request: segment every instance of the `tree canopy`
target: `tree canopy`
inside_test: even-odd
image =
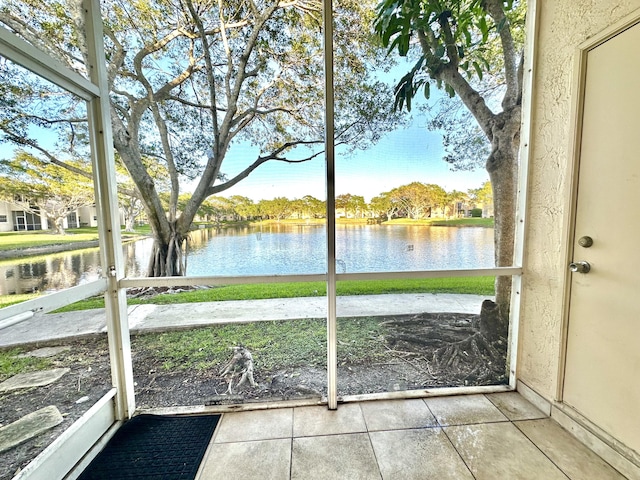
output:
[[[324,127],[321,4],[313,0],[272,1],[148,0],[132,3],[109,0],[102,1],[114,146],[139,192],[156,241],[156,260],[149,273],[153,275],[184,274],[178,253],[193,219],[204,201],[243,180],[263,163],[275,161],[293,163],[308,161],[323,155]],[[357,148],[375,141],[382,133],[392,128],[398,117],[390,114],[390,90],[371,73],[383,56],[371,41],[372,8],[365,3],[345,0],[336,4],[334,49],[336,58],[336,141]],[[0,23],[73,69],[83,73],[86,69],[82,21],[76,1],[7,0],[0,9]],[[18,121],[15,114],[0,123],[5,140],[47,149],[29,136],[29,125],[37,121],[34,115]],[[224,160],[238,142],[251,142],[259,152],[254,158],[246,158],[245,168],[231,178],[225,173]],[[15,88],[13,112],[31,112],[35,104],[27,94],[32,81],[26,77],[22,83],[2,88]],[[170,188],[166,204],[145,161],[150,157],[165,167]],[[65,111],[46,122],[47,129],[69,124],[71,117],[79,117],[74,109]],[[195,180],[194,192],[179,206],[183,179]],[[15,69],[5,65],[7,81]]]

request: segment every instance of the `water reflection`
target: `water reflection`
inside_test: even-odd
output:
[[[6,265],[0,266],[0,294],[12,294],[54,291],[89,282],[98,279],[101,274],[98,249],[87,250],[57,254],[44,257],[39,257],[35,260],[24,259],[24,263]]]
[[[493,228],[362,225],[338,225],[336,235],[337,272],[345,273],[481,268],[491,268],[493,264]],[[192,276],[211,275],[272,275],[326,273],[326,227],[322,225],[275,225],[249,226],[218,229],[201,229],[190,233],[187,273]],[[101,272],[98,248],[79,251],[60,253],[0,266],[0,294],[25,293],[63,289],[99,278]],[[153,240],[149,238],[123,245],[126,276],[144,276],[152,254]]]
[[[191,250],[187,271],[189,275],[252,275],[318,273],[326,272],[326,228],[322,225],[268,225],[261,227],[247,227],[235,229],[224,229],[209,238],[207,242],[195,243]]]

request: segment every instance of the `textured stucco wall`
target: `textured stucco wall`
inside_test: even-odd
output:
[[[539,18],[537,44],[537,57],[534,65],[534,87],[532,131],[530,146],[530,167],[527,210],[526,245],[522,295],[518,378],[549,400],[555,399],[557,386],[563,310],[563,295],[566,269],[563,248],[566,236],[565,217],[569,207],[566,203],[571,181],[569,177],[571,116],[575,48],[581,43],[640,8],[640,0],[537,0]]]

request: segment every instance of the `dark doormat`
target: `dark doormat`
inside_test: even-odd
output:
[[[126,422],[115,434],[104,448],[81,475],[78,480],[160,479],[165,480],[179,480],[194,479],[219,419],[221,415],[189,416],[173,416],[139,415]]]

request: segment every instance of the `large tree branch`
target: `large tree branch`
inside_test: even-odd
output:
[[[279,7],[277,3],[265,9],[252,26],[252,30],[247,39],[236,67],[234,63],[230,45],[227,38],[226,32],[229,26],[225,21],[222,1],[218,0],[219,10],[220,32],[227,60],[227,71],[224,79],[226,92],[227,109],[218,131],[216,149],[208,158],[206,172],[201,178],[184,210],[180,220],[182,226],[191,221],[201,202],[210,195],[209,191],[213,183],[219,176],[220,169],[227,150],[233,136],[231,131],[234,118],[237,112],[239,100],[245,80],[248,76],[247,65],[264,25]],[[213,79],[209,77],[210,88],[213,84]],[[255,165],[245,176],[255,169],[259,165]],[[216,105],[214,97],[210,104]],[[213,74],[212,68],[207,70]],[[212,113],[217,112],[213,108]]]
[[[219,174],[226,147],[226,142],[222,142],[217,107],[217,93],[209,42],[205,29],[200,16],[196,11],[191,0],[186,0],[189,12],[195,23],[202,43],[206,69],[210,106],[209,110],[211,117],[213,132],[212,154],[208,156],[207,163],[202,176],[187,204],[180,219],[181,224],[190,223],[202,202],[207,197],[206,192],[207,186],[213,183]],[[218,1],[220,27],[219,32],[224,44],[227,58],[228,71],[225,80],[226,90],[228,99],[230,91],[230,81],[232,58],[227,40],[222,1]]]
[[[441,27],[443,36],[445,41],[445,47],[450,64],[455,66],[458,69],[460,62],[458,51],[454,37],[451,28],[449,17],[444,15],[439,15],[439,23]],[[432,31],[430,33],[434,33]]]
[[[192,107],[197,109],[208,110],[212,108],[210,103],[202,103],[197,101],[191,101],[187,99],[171,94],[166,97],[166,99],[171,100],[189,107]],[[227,109],[222,107],[218,107],[215,109],[219,112],[226,112]]]
[[[226,32],[227,28],[224,16],[224,5],[223,0],[218,0],[218,10],[220,26],[220,34],[226,56],[227,60],[227,71],[225,77],[225,87],[227,99],[231,98],[231,79],[233,75],[233,59],[231,53],[231,51]]]
[[[150,106],[160,137],[163,150],[165,153],[165,159],[171,185],[169,205],[169,221],[175,220],[177,213],[177,206],[179,194],[179,180],[173,153],[169,139],[169,132],[165,121],[156,102],[152,102]]]
[[[179,194],[179,179],[170,142],[168,129],[165,121],[160,111],[159,103],[166,99],[175,87],[182,84],[190,77],[196,66],[196,62],[193,52],[194,45],[192,41],[189,51],[189,64],[181,73],[166,83],[155,92],[144,74],[142,66],[143,59],[148,55],[163,48],[173,40],[184,34],[184,29],[176,29],[155,43],[147,46],[137,53],[134,59],[134,64],[138,79],[143,85],[147,93],[145,105],[150,109],[159,132],[161,144],[163,149],[171,184],[171,194],[169,204],[169,220],[174,221],[177,215],[177,205]],[[149,195],[156,197],[155,189],[149,189]],[[140,117],[144,111],[138,110]],[[133,162],[133,156],[128,162]]]
[[[50,125],[58,124],[63,123],[68,123],[72,129],[74,124],[81,124],[87,122],[87,118],[75,118],[55,119],[51,119],[47,118],[37,115],[31,114],[21,113],[11,118],[7,119],[6,124],[10,124],[17,120],[22,119],[32,119]]]
[[[114,85],[115,80],[118,74],[123,68],[126,57],[126,51],[115,35],[109,27],[105,25],[104,29],[105,35],[110,39],[114,46],[115,51],[112,52],[107,67],[107,78],[109,90],[112,90]]]
[[[193,54],[193,44],[192,44],[189,51],[189,65],[178,75],[171,80],[167,82],[155,92],[153,96],[157,103],[167,99],[171,91],[176,87],[184,83],[188,79],[189,79],[195,70],[197,69],[196,64],[196,60]]]
[[[46,157],[48,163],[53,164],[88,180],[93,181],[93,175],[91,171],[87,171],[70,164],[60,159],[44,148],[40,146],[33,140],[23,138],[13,134],[5,130],[3,130],[13,143],[32,148],[38,151]],[[139,196],[137,189],[132,190],[118,184],[117,191],[121,193],[132,196]],[[43,162],[40,158],[38,161]]]
[[[324,153],[323,150],[300,159],[289,159],[279,156],[284,152],[295,146],[321,144],[324,140],[316,140],[314,141],[301,141],[287,142],[266,156],[260,156],[250,165],[234,177],[224,183],[210,186],[207,192],[207,197],[228,189],[235,185],[245,178],[257,168],[261,165],[269,161],[278,161],[295,164],[309,161]]]
[[[215,80],[213,73],[213,63],[211,58],[209,42],[201,19],[195,10],[191,0],[186,0],[189,11],[197,27],[203,47],[204,56],[206,68],[206,74],[210,100],[210,106],[209,110],[212,118],[213,138],[213,154],[214,160],[218,158],[220,154],[220,139],[219,122],[217,110],[217,96]],[[211,164],[206,167],[219,171],[219,164],[217,169]],[[221,33],[224,33],[224,22],[221,25]],[[218,171],[213,171],[213,179],[217,175]],[[222,13],[220,15],[222,19]]]
[[[137,72],[142,69],[142,62],[147,56],[159,51],[162,49],[172,41],[181,36],[188,36],[188,32],[180,28],[178,28],[173,30],[162,38],[152,43],[146,45],[134,56],[134,64]]]
[[[252,31],[248,38],[238,63],[235,81],[233,89],[228,94],[227,102],[228,104],[228,110],[221,128],[221,133],[223,137],[227,135],[231,128],[232,123],[237,111],[238,100],[248,73],[246,69],[250,57],[254,49],[260,34],[266,23],[279,7],[275,2],[271,7],[267,8],[256,21]],[[228,69],[228,76],[233,70],[233,66],[230,62]],[[224,149],[228,145],[223,145]]]
[[[450,85],[476,119],[487,138],[491,141],[493,137],[492,127],[495,119],[495,115],[488,107],[484,99],[459,72],[457,65],[441,63],[441,67],[430,73],[434,78],[445,82]],[[417,30],[418,36],[423,53],[428,59],[433,57],[428,36],[428,33],[434,34],[431,32],[425,32],[425,30]]]
[[[143,71],[143,62],[146,57],[162,49],[172,41],[182,36],[185,36],[185,30],[178,28],[166,35],[161,39],[153,43],[147,45],[136,54],[133,61],[136,74],[136,80],[140,82],[146,90],[149,102],[159,101],[164,99],[172,89],[181,84],[189,78],[195,67],[195,61],[192,54],[189,55],[189,65],[178,75],[167,82],[154,93],[153,88]]]
[[[54,164],[85,178],[93,179],[91,172],[88,172],[60,160],[54,155],[44,148],[37,144],[35,140],[28,139],[15,134],[6,130],[2,130],[13,143],[27,147],[33,148],[43,154],[51,164]]]
[[[244,111],[234,119],[233,126],[239,125],[236,130],[241,131],[251,120],[257,116],[265,116],[274,113],[279,112],[283,113],[292,114],[299,111],[299,109],[295,109],[284,107],[275,107],[267,109],[261,109],[256,107],[252,107]]]
[[[502,51],[504,64],[505,78],[507,89],[502,104],[503,109],[505,110],[519,103],[521,96],[521,89],[518,77],[518,55],[512,35],[510,22],[505,14],[502,0],[484,0],[484,7],[492,18],[497,26],[500,27],[499,31],[502,47]]]

